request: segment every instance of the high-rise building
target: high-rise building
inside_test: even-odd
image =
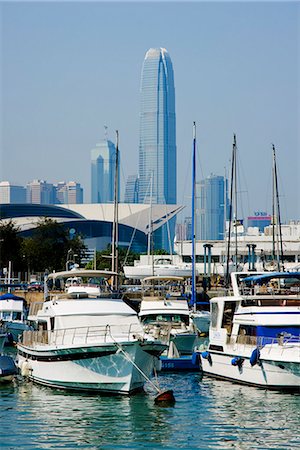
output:
[[[55,194],[55,189],[52,183],[48,183],[43,180],[34,180],[27,184],[27,203],[42,204],[54,204],[56,195]]]
[[[25,187],[11,184],[9,181],[3,181],[1,182],[0,183],[0,204],[9,203],[9,204],[14,203],[26,203],[26,191]]]
[[[149,202],[150,196],[154,204],[176,204],[176,178],[177,174],[176,165],[176,129],[175,106],[175,92],[172,62],[167,50],[163,48],[151,48],[147,52],[143,63],[140,92],[141,96],[140,117],[139,162],[139,203]],[[156,245],[169,249],[169,236],[173,242],[175,231],[175,218],[169,224],[169,233],[166,225],[162,227],[156,237]]]
[[[83,202],[83,190],[80,185],[81,184],[74,181],[70,181],[67,183],[63,182],[59,182],[55,187],[56,191],[56,203],[65,204],[82,204]]]
[[[196,238],[204,241],[207,240],[220,240],[224,239],[225,227],[225,214],[227,214],[228,208],[227,181],[223,176],[218,176],[211,174],[211,175],[196,185],[197,206],[200,208],[196,210]]]
[[[138,203],[138,190],[139,180],[137,175],[129,175],[127,179],[125,188],[124,203]]]
[[[114,188],[115,172],[116,150],[115,145],[109,140],[104,140],[97,144],[95,148],[91,150],[91,203],[110,203],[114,201]],[[120,175],[118,178],[118,186],[120,187],[120,182],[119,184]],[[118,190],[118,200],[119,196],[120,188]],[[119,168],[120,166],[120,156],[119,158]],[[119,169],[117,173],[120,173]]]

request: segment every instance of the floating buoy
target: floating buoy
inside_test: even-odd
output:
[[[162,405],[164,406],[171,405],[175,403],[175,398],[173,392],[173,390],[168,390],[164,391],[161,391],[155,398],[154,403],[158,405]]]

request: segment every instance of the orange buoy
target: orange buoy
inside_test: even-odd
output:
[[[161,391],[155,398],[154,402],[158,405],[170,405],[175,403],[175,398],[173,392],[173,390],[168,390],[164,391]]]

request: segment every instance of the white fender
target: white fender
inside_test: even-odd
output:
[[[21,375],[24,377],[28,377],[30,374],[31,368],[29,363],[26,359],[25,362],[24,360],[22,364],[21,362],[20,372],[21,370]]]

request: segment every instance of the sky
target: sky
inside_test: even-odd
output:
[[[186,206],[182,216],[190,214],[191,190],[192,124],[197,123],[197,178],[201,179],[211,174],[222,175],[229,172],[233,138],[236,132],[238,152],[238,215],[244,218],[256,211],[272,212],[272,143],[276,147],[282,220],[300,219],[299,181],[300,173],[299,92],[300,58],[300,3],[296,2],[123,2],[4,2],[0,4],[1,38],[1,117],[1,160],[0,179],[23,185],[36,178],[54,182],[76,180],[84,187],[84,202],[90,202],[90,151],[105,135],[104,126],[108,126],[108,138],[115,142],[115,130],[119,130],[121,161],[121,183],[123,190],[127,176],[138,172],[140,77],[146,51],[152,47],[166,47],[173,61],[176,97],[177,156],[177,203]]]

